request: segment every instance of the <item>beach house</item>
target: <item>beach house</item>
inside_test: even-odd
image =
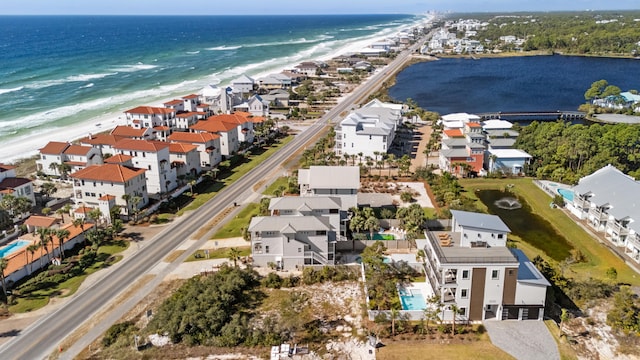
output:
[[[336,197],[285,197],[271,199],[269,207],[270,216],[252,218],[248,230],[251,236],[252,257],[256,266],[267,266],[272,263],[278,268],[287,270],[298,269],[305,265],[333,265],[335,258],[335,244],[340,233],[341,215],[341,199]]]
[[[232,91],[235,93],[239,93],[243,94],[252,93],[254,89],[255,81],[254,79],[250,77],[243,73],[241,76],[231,81]]]
[[[114,147],[119,154],[133,156],[132,163],[137,168],[141,168],[146,170],[147,192],[150,194],[160,194],[169,192],[177,187],[177,177],[175,168],[171,166],[169,146],[168,142],[128,139],[117,142]]]
[[[90,146],[98,149],[104,158],[106,154],[111,155],[118,153],[113,147],[117,142],[127,137],[115,135],[109,134],[100,134],[94,135],[90,134],[89,136],[79,140],[80,145]]]
[[[521,175],[524,171],[527,165],[531,162],[532,156],[522,150],[516,149],[491,149],[486,151],[488,163],[488,172],[499,172],[504,174]]]
[[[300,189],[300,196],[305,197],[326,196],[339,198],[341,202],[341,210],[346,211],[357,206],[357,197],[360,186],[360,168],[357,166],[312,166],[308,169],[299,169],[298,174],[298,182]]]
[[[147,181],[145,176],[146,170],[144,169],[129,167],[117,164],[104,164],[102,165],[93,165],[72,174],[73,184],[74,201],[77,205],[92,208],[100,208],[100,205],[106,200],[113,200],[115,204],[121,206],[121,214],[130,215],[134,205],[139,209],[145,207],[148,203]],[[136,197],[140,199],[138,203],[133,203],[122,197],[126,194],[130,199]],[[113,198],[103,198],[108,195],[115,197]]]
[[[471,174],[477,174],[483,172],[484,160],[486,145],[486,136],[483,131],[479,116],[474,115],[464,114],[451,114],[451,116],[443,116],[442,122],[444,125],[443,136],[441,142],[441,149],[439,153],[439,168],[444,171],[463,176]]]
[[[145,106],[138,106],[138,107],[125,111],[126,121],[127,119],[127,125],[136,129],[147,128],[153,128],[162,126],[171,127],[174,122],[176,112],[173,108]]]
[[[169,143],[169,148],[171,165],[176,171],[177,180],[189,176],[197,177],[201,173],[200,156],[197,145],[185,143],[179,143]]]
[[[239,140],[239,134],[238,130],[239,124],[235,122],[231,122],[221,121],[221,118],[217,118],[215,115],[205,120],[201,120],[190,127],[190,131],[196,133],[209,133],[218,135],[220,138],[220,144],[221,154],[224,156],[229,156],[234,154],[238,151],[240,143]]]
[[[11,195],[15,197],[23,197],[28,199],[32,205],[35,205],[35,198],[32,180],[16,176],[15,166],[8,165],[0,163],[0,200],[6,195]]]
[[[271,74],[257,80],[257,82],[260,88],[268,91],[276,89],[287,89],[291,87],[292,83],[291,78],[281,73]]]
[[[455,317],[459,320],[482,321],[491,319],[504,320],[510,319],[525,320],[539,320],[543,319],[547,287],[551,285],[520,250],[507,248],[507,236],[511,231],[498,216],[464,211],[452,210],[451,231],[425,231],[427,241],[420,241],[425,253],[425,270],[428,281],[434,293],[438,295],[445,307],[442,320],[450,320],[454,315],[450,307],[455,304],[460,311]]]
[[[99,148],[94,148],[91,146],[75,145],[65,142],[59,142],[51,141],[44,147],[38,150],[40,157],[36,162],[37,169],[47,175],[54,176],[58,176],[79,170],[87,166],[102,163],[102,154]]]
[[[625,174],[612,165],[608,165],[580,179],[577,185],[572,188],[570,195],[564,195],[567,208],[572,214],[581,219],[586,219],[589,225],[595,230],[604,234],[605,238],[617,246],[623,247],[625,251],[631,258],[640,263],[640,197],[636,194],[640,194],[640,183],[632,177]]]
[[[402,113],[396,104],[389,104],[378,102],[351,112],[340,122],[340,126],[336,130],[336,140],[335,151],[338,156],[345,154],[353,155],[362,153],[365,156],[375,157],[375,153],[387,153],[393,141],[398,126],[401,121]]]
[[[200,102],[209,105],[210,115],[222,113],[229,113],[231,110],[234,103],[234,96],[230,87],[226,88],[221,88],[215,85],[207,85],[199,92],[200,98]]]
[[[196,145],[199,156],[201,169],[208,170],[214,167],[222,161],[221,146],[220,141],[221,137],[216,134],[205,132],[195,133],[175,132],[169,136],[168,140],[173,143],[183,143]]]
[[[233,107],[234,112],[245,112],[249,113],[254,116],[267,116],[269,113],[269,102],[263,99],[261,95],[255,94],[250,97],[244,102]]]
[[[152,140],[156,138],[156,135],[154,130],[150,128],[135,128],[130,126],[118,125],[109,134],[115,136],[122,138],[126,138],[142,140]]]

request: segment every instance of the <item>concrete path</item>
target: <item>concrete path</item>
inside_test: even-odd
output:
[[[560,355],[555,341],[545,324],[541,321],[528,320],[524,321],[508,320],[504,321],[490,320],[483,323],[488,333],[493,344],[514,357],[519,360],[553,360],[560,359]]]

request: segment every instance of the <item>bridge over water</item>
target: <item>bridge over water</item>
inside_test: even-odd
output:
[[[558,110],[556,111],[527,111],[505,112],[489,112],[476,114],[483,120],[499,119],[514,122],[521,121],[525,122],[534,121],[547,121],[568,120],[566,121],[584,120],[586,116],[586,113],[579,111],[562,111]]]

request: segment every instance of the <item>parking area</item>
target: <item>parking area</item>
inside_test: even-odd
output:
[[[551,360],[560,359],[560,355],[555,341],[544,322],[535,320],[525,321],[508,320],[502,321],[493,320],[483,322],[493,344],[514,357],[519,360]]]

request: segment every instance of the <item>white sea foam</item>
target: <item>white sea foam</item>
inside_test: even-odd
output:
[[[138,64],[130,65],[126,65],[115,67],[111,70],[118,72],[132,72],[155,69],[159,66],[155,65],[147,64],[140,63],[136,63]]]
[[[117,72],[113,72],[109,73],[85,74],[72,75],[62,79],[42,80],[33,82],[25,85],[24,88],[31,89],[41,89],[53,86],[63,85],[64,84],[74,82],[86,82],[103,78],[117,74]]]
[[[193,55],[198,54],[201,52],[199,51],[188,51],[187,54]]]
[[[94,86],[96,84],[92,83],[88,83],[90,84],[87,84],[83,86],[79,87],[80,88],[89,88]]]
[[[19,86],[19,87],[4,89],[0,89],[0,95],[2,94],[14,92],[19,91],[25,88],[23,87],[25,86]]]
[[[235,46],[228,46],[224,45],[226,46],[220,46],[208,48],[205,50],[214,51],[227,51],[236,50],[242,48],[242,46],[241,45]]]

